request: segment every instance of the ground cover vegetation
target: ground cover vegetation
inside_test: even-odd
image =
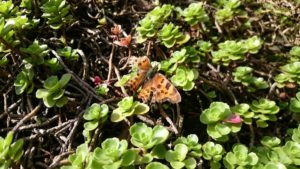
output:
[[[300,23],[300,0],[294,0],[159,0],[0,0],[0,169],[14,168],[109,169],[131,169],[135,168],[156,169],[206,168],[249,169],[300,169]]]

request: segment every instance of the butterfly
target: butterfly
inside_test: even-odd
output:
[[[120,38],[120,41],[114,41],[113,43],[119,46],[126,47],[128,47],[131,42],[131,35],[128,35],[128,36],[124,38]]]
[[[141,89],[138,93],[138,98],[143,100],[143,102],[147,102],[149,101],[152,103],[156,102],[161,103],[167,101],[168,101],[174,104],[177,103],[181,102],[181,96],[177,89],[175,87],[163,74],[159,73],[155,73],[153,77],[153,68],[148,57],[144,56],[145,57],[138,57],[140,58],[133,57],[133,59],[131,59],[131,63],[133,62],[135,67],[137,67],[137,71],[136,75],[126,82],[125,86],[129,87],[132,91],[137,91],[141,85]]]
[[[121,33],[122,29],[121,25],[115,25],[115,26],[111,28],[111,32],[115,35],[119,35]]]

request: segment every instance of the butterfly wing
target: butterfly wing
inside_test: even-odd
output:
[[[163,75],[159,73],[156,73],[154,77],[143,85],[143,87],[138,95],[139,98],[146,102],[151,98],[151,102],[153,103],[154,102],[162,103],[163,102],[168,101],[174,104],[177,103],[181,102],[181,96],[180,94],[172,83]]]
[[[146,77],[148,71],[151,67],[151,65],[150,61],[148,57],[144,56],[139,58],[133,57],[131,60],[135,66],[137,66],[138,70],[136,76],[135,76],[126,83],[125,86],[129,87],[132,91],[136,91],[139,87]]]

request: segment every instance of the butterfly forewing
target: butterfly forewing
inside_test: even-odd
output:
[[[127,82],[125,86],[128,86],[132,91],[136,91],[143,82],[145,80],[147,73],[151,67],[150,59],[145,56],[140,58],[135,57],[131,58],[131,63],[138,68],[136,76],[135,76]]]

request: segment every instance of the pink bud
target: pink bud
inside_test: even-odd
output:
[[[228,118],[224,120],[225,122],[235,124],[243,122],[242,121],[242,119],[239,115],[235,114],[231,114]]]
[[[93,80],[95,86],[98,86],[102,81],[100,77],[99,76],[95,76],[94,78],[94,82]]]

